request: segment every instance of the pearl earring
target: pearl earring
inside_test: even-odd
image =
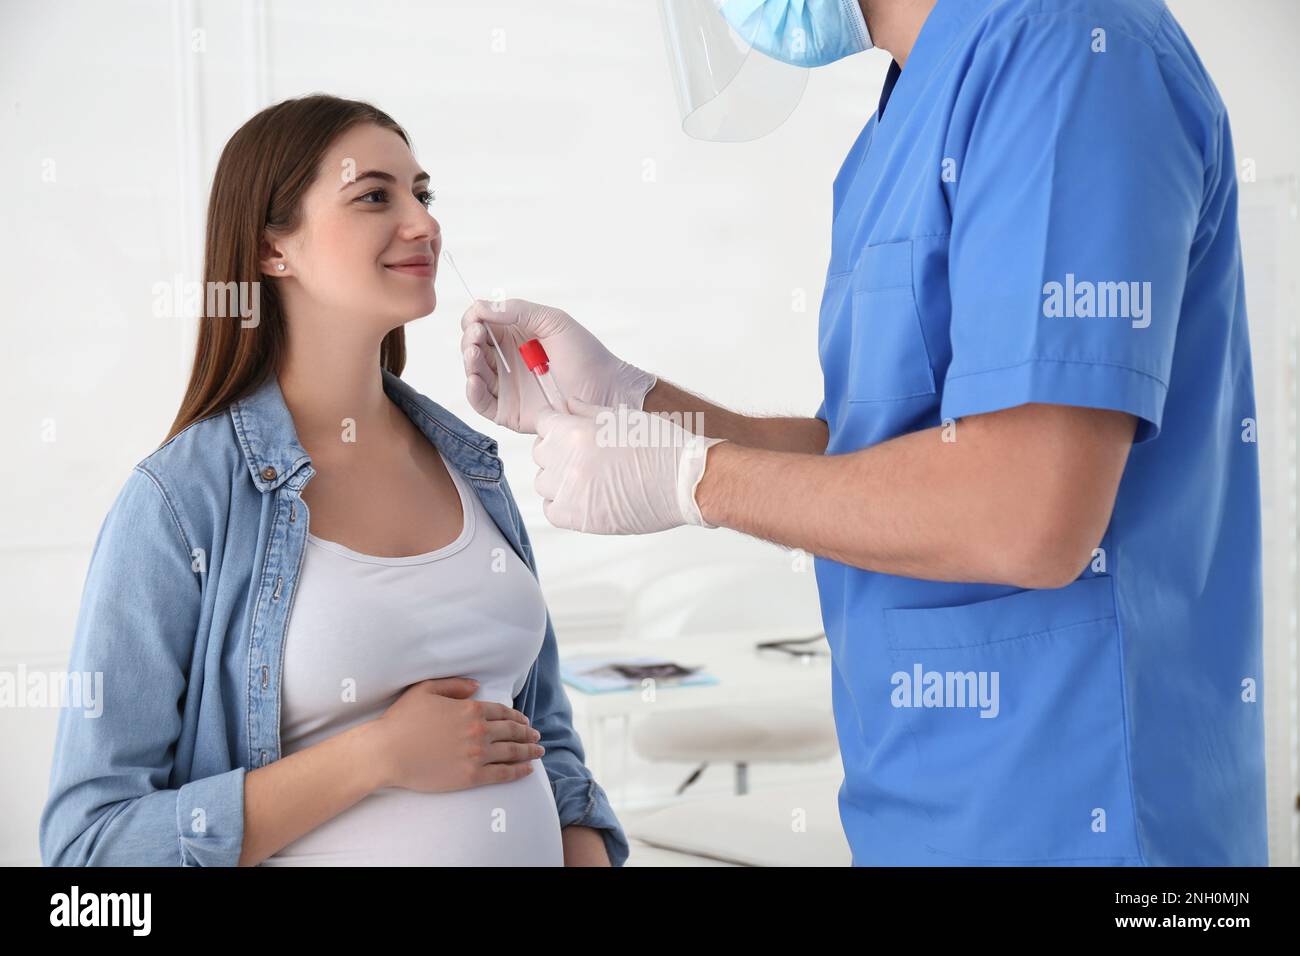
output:
[[[277,270],[282,271],[286,268],[285,264],[281,263],[277,265]]]

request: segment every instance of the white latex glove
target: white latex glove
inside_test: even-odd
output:
[[[596,534],[650,534],[686,524],[716,528],[703,519],[695,499],[695,490],[705,471],[708,449],[724,439],[695,435],[668,418],[630,408],[614,409],[569,399],[570,415],[547,409],[539,414],[532,458],[540,468],[533,487],[542,496],[544,516],[555,526]]]
[[[550,371],[566,398],[576,398],[598,405],[616,407],[622,403],[640,411],[646,394],[657,383],[657,377],[617,358],[593,335],[564,311],[517,298],[500,301],[475,300],[463,315],[461,348],[466,374],[466,394],[472,408],[494,422],[521,433],[535,433],[537,414],[549,406],[518,350],[520,345],[531,338],[539,339],[550,360]],[[498,374],[499,359],[482,323],[489,321],[511,371]]]

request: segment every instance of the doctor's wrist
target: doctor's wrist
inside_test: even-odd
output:
[[[693,434],[686,442],[678,461],[677,486],[678,499],[684,523],[712,529],[721,526],[708,520],[702,509],[699,489],[707,473],[711,458],[716,459],[716,453],[709,455],[715,445],[728,443],[725,439]]]
[[[621,360],[616,375],[616,397],[612,405],[625,404],[636,410],[644,410],[646,398],[658,383],[658,376]]]

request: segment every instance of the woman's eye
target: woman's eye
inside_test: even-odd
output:
[[[387,191],[382,188],[377,188],[359,197],[358,200],[365,200],[369,197],[378,195],[380,198],[374,202],[368,202],[365,204],[375,204],[382,203],[387,201]],[[417,197],[424,206],[428,208],[436,198],[435,192],[431,190],[425,190],[417,194]]]

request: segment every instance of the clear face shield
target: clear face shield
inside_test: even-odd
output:
[[[666,46],[684,132],[693,138],[717,142],[743,142],[760,138],[780,126],[798,105],[808,81],[809,68],[787,64],[757,51],[731,27],[719,10],[720,0],[659,0]]]

